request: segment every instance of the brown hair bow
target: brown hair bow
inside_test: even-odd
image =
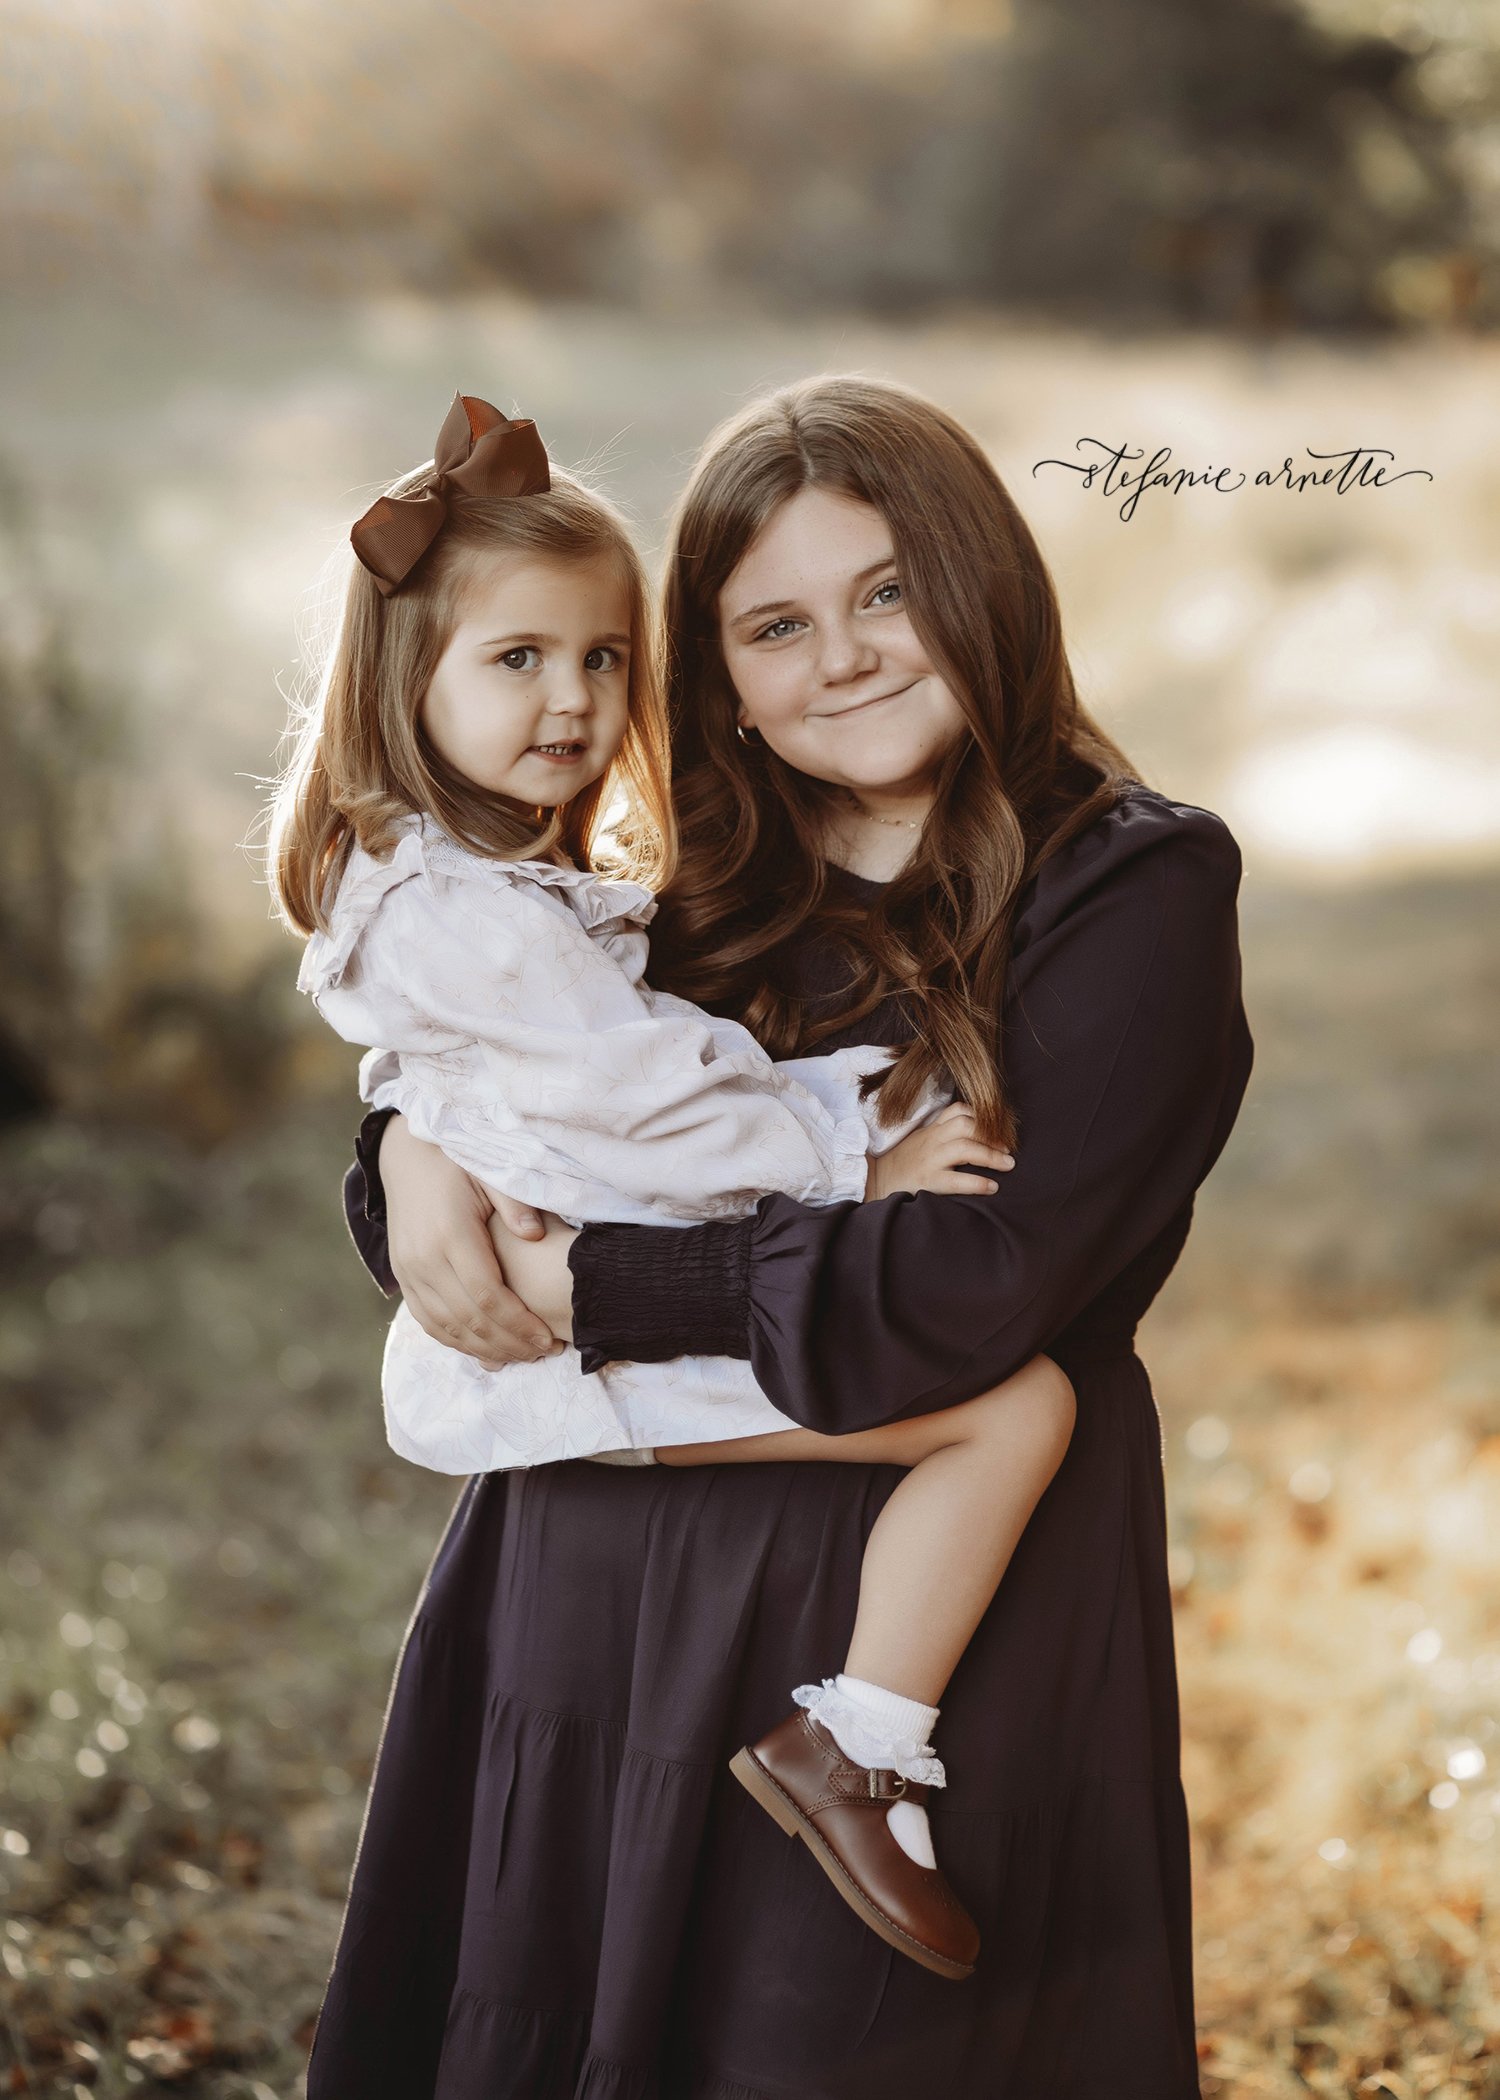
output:
[[[550,488],[549,465],[544,447],[532,419],[508,419],[485,400],[456,393],[437,438],[432,472],[410,494],[380,497],[352,527],[350,537],[357,558],[373,575],[383,597],[397,590],[432,544],[447,515],[447,495],[454,491],[476,498],[499,499],[545,492]]]

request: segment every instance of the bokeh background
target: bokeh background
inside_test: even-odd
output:
[[[818,368],[863,368],[923,387],[975,428],[1055,565],[1084,692],[1154,785],[1225,813],[1245,845],[1244,942],[1258,1070],[1189,1251],[1144,1337],[1163,1409],[1196,1876],[1202,2072],[1208,2096],[1500,2094],[1493,1904],[1500,1801],[1500,1200],[1497,1195],[1500,850],[1500,13],[1484,0],[989,0],[572,0],[0,0],[0,970],[0,1352],[6,1452],[0,1483],[0,2091],[293,2096],[334,1937],[394,1652],[453,1491],[386,1452],[376,1382],[385,1310],[344,1242],[337,1188],[356,1114],[351,1058],[294,995],[296,945],[272,924],[254,847],[257,815],[329,560],[377,483],[425,456],[455,385],[536,416],[555,456],[591,471],[627,506],[649,551],[702,436],[755,389]],[[1383,446],[1410,476],[1384,487],[1147,491],[1131,518],[1063,466],[1087,439],[1253,473],[1316,452]]]

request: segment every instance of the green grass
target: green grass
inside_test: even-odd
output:
[[[148,1137],[54,1127],[9,1142],[4,1168],[7,1287],[0,1303],[0,1356],[7,1382],[0,1736],[3,1740],[6,2015],[0,2052],[24,2073],[18,2090],[124,2092],[170,2079],[174,2090],[228,2095],[293,2090],[330,1955],[393,1656],[455,1487],[395,1461],[385,1448],[377,1394],[382,1305],[346,1246],[335,1200],[349,1118],[338,1109],[297,1117],[204,1161]]]

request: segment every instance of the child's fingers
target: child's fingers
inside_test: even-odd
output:
[[[942,1165],[970,1164],[1000,1171],[1009,1171],[1015,1164],[1014,1155],[1002,1147],[985,1145],[976,1140],[960,1135],[943,1141],[939,1155]]]
[[[999,1182],[954,1168],[945,1171],[934,1179],[933,1186],[936,1192],[969,1195],[998,1193]]]
[[[981,1163],[999,1165],[1005,1162],[1014,1163],[1013,1156],[1005,1147],[980,1140],[977,1134],[977,1122],[972,1110],[963,1102],[955,1102],[943,1110],[924,1129],[933,1134],[933,1140],[946,1151],[959,1141],[970,1146],[969,1156]]]

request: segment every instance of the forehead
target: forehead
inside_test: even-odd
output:
[[[461,600],[460,627],[482,626],[496,634],[506,629],[566,632],[576,628],[606,628],[627,632],[631,624],[632,594],[621,562],[603,550],[589,557],[507,552],[474,556]]]
[[[738,610],[765,599],[779,599],[849,579],[890,553],[893,535],[883,514],[868,502],[822,488],[804,488],[781,504],[746,550],[721,591],[720,608],[725,617],[733,618]]]

